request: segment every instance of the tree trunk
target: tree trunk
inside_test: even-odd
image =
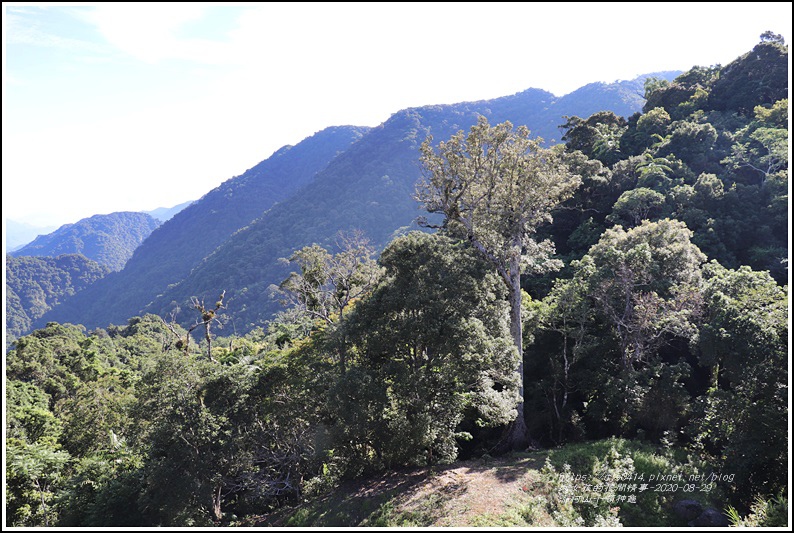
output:
[[[524,417],[524,373],[522,327],[520,269],[517,259],[510,266],[510,303],[511,335],[519,357],[517,372],[519,380],[519,402],[516,407],[517,417],[508,430],[506,446],[514,450],[525,450],[529,444],[528,431]]]
[[[213,515],[217,523],[222,519],[221,502],[221,494],[222,486],[220,483],[213,494],[212,500],[213,508]]]

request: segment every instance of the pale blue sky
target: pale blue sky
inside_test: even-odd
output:
[[[71,6],[67,4],[3,4],[3,216],[35,224],[58,225],[96,214],[127,210],[149,210],[198,198],[222,182],[249,169],[285,144],[294,144],[328,126],[348,124],[375,126],[405,107],[493,98],[536,87],[562,95],[590,82],[628,79],[649,72],[728,63],[754,46],[763,31],[770,30],[791,40],[792,3],[744,3],[612,3],[308,4],[250,3],[237,5],[149,3]]]

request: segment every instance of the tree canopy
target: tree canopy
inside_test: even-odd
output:
[[[530,131],[523,125],[514,130],[510,121],[491,127],[483,115],[467,136],[461,131],[439,144],[437,154],[432,145],[432,136],[421,145],[421,159],[426,175],[417,188],[417,196],[428,212],[444,214],[444,229],[451,235],[465,239],[492,265],[507,287],[511,306],[511,332],[518,357],[519,396],[523,398],[523,351],[521,305],[521,272],[541,273],[561,268],[560,261],[552,258],[554,246],[550,240],[536,240],[538,226],[552,221],[551,210],[572,195],[582,179],[572,171],[562,150],[542,148],[540,140],[530,138]],[[511,446],[525,446],[527,438],[522,399],[520,398],[517,417],[509,438]]]

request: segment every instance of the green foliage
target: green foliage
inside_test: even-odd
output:
[[[706,258],[690,241],[691,233],[684,224],[676,221],[663,220],[658,222],[645,222],[639,227],[626,231],[619,227],[607,230],[599,241],[582,260],[574,265],[577,279],[587,284],[590,297],[619,341],[622,367],[629,369],[646,360],[660,344],[666,341],[668,335],[688,337],[693,334],[692,321],[698,310],[697,286],[700,278],[699,266]]]
[[[595,159],[608,166],[624,158],[620,145],[620,141],[628,126],[626,120],[610,112],[598,112],[585,120],[578,117],[565,117],[566,123],[560,127],[567,131],[561,139],[566,142],[566,150],[571,152],[579,150],[589,158]]]
[[[50,397],[34,384],[13,380],[6,381],[6,438],[32,443],[49,441],[58,438],[62,429],[61,421],[50,411]]]
[[[55,257],[14,257],[6,254],[6,287],[7,291],[6,342],[7,347],[18,337],[29,332],[34,321],[69,297],[83,290],[109,273],[109,269],[81,255],[72,254]]]
[[[9,524],[22,526],[107,527],[247,524],[291,501],[312,504],[294,523],[348,523],[359,519],[382,525],[433,524],[444,505],[441,496],[405,512],[390,492],[359,510],[320,508],[346,478],[400,465],[429,465],[488,450],[511,436],[504,428],[522,409],[532,437],[541,445],[622,436],[555,449],[535,494],[500,513],[474,520],[484,525],[555,524],[573,526],[680,526],[670,511],[673,500],[694,496],[687,491],[649,491],[602,484],[575,488],[592,502],[571,499],[570,474],[597,477],[726,475],[729,479],[694,498],[728,510],[736,525],[786,526],[788,437],[788,240],[788,106],[779,69],[788,51],[779,36],[765,34],[757,48],[726,67],[695,67],[670,83],[652,79],[646,86],[647,112],[625,120],[611,112],[567,116],[566,147],[546,148],[506,122],[492,128],[480,115],[503,121],[534,103],[549,109],[550,95],[536,90],[497,101],[406,110],[366,135],[346,127],[276,153],[269,161],[220,187],[152,234],[124,271],[91,284],[98,270],[77,255],[51,261],[9,257],[8,326],[16,337],[49,307],[119,325],[87,332],[83,326],[52,322],[14,341],[6,356],[6,507]],[[215,296],[218,286],[231,288],[214,310],[198,295],[192,303],[204,321],[215,319],[224,301],[234,302],[234,334],[207,344],[208,359],[177,345],[189,331],[152,314],[127,319],[127,308],[171,311],[192,294]],[[417,206],[410,195],[420,171],[417,156],[427,172],[418,194],[446,230],[440,234],[406,233]],[[281,286],[296,305],[264,323],[276,306],[265,289],[290,273],[277,259],[291,254],[296,271]],[[351,241],[332,248],[339,231],[366,227],[376,249]],[[435,149],[418,141],[429,133],[451,139]],[[383,246],[379,267],[370,258]],[[475,123],[468,136],[456,130]]]
[[[78,386],[83,370],[91,374],[90,363],[81,357],[82,352],[81,345],[85,338],[81,327],[51,323],[46,327],[18,340],[15,349],[7,354],[6,369],[6,378],[32,383],[42,389],[51,399],[51,404],[72,395]],[[90,378],[90,374],[83,375]]]
[[[283,303],[291,303],[294,308],[314,319],[322,320],[327,326],[340,321],[348,305],[364,296],[374,287],[382,273],[372,258],[374,251],[360,232],[356,232],[350,235],[341,235],[337,243],[340,250],[337,254],[332,254],[316,244],[294,252],[289,260],[300,267],[300,273],[294,272],[280,284],[281,293],[288,299]]]
[[[380,261],[386,271],[386,278],[371,297],[359,304],[351,317],[347,336],[353,346],[356,368],[344,375],[332,390],[332,405],[338,408],[337,445],[359,455],[369,447],[379,460],[389,464],[429,464],[454,460],[457,453],[456,438],[467,437],[459,432],[461,423],[472,428],[505,424],[515,417],[516,392],[515,355],[509,335],[507,311],[501,284],[472,250],[445,237],[414,232],[393,242],[383,253]]]
[[[65,426],[64,433],[61,439],[66,449],[73,455],[82,457],[94,453],[114,451],[119,435],[129,435],[129,410],[134,398],[128,373],[109,368],[94,381],[88,382],[82,381],[73,395],[58,406],[59,415]]]
[[[759,183],[763,186],[767,179],[780,173],[787,176],[788,162],[788,99],[781,99],[768,108],[760,106],[755,107],[755,119],[735,133],[736,141],[733,145],[731,155],[724,159],[723,163],[739,173],[741,177],[747,176],[750,183]]]
[[[711,370],[712,381],[708,394],[700,399],[691,429],[697,442],[716,455],[723,466],[745,481],[732,488],[734,501],[747,506],[755,494],[770,494],[786,486],[785,474],[779,467],[786,459],[788,438],[785,426],[787,415],[787,341],[788,335],[787,292],[778,286],[766,273],[753,271],[746,267],[733,271],[711,262],[706,271],[707,279],[704,293],[708,317],[699,332],[698,345],[701,363]]]
[[[788,515],[788,499],[782,492],[776,496],[772,498],[757,497],[753,503],[747,516],[741,517],[738,511],[733,507],[728,508],[727,513],[730,518],[732,527],[755,527],[778,528],[785,528],[789,526]]]
[[[708,98],[710,108],[720,110],[733,109],[742,114],[751,114],[756,105],[769,105],[788,96],[788,48],[783,42],[762,39],[752,50],[738,58],[723,68]]]
[[[710,123],[700,124],[688,121],[673,123],[670,127],[669,135],[663,144],[655,154],[660,157],[668,157],[674,155],[688,166],[690,170],[696,173],[713,170],[715,164],[719,161],[719,157],[714,155],[714,150],[718,137],[718,131]]]
[[[527,436],[523,407],[524,372],[521,307],[521,272],[538,274],[556,270],[562,266],[560,261],[552,258],[554,247],[552,240],[537,240],[538,227],[552,220],[551,211],[570,196],[581,183],[581,177],[575,173],[581,162],[578,156],[567,157],[563,150],[541,148],[540,141],[530,139],[528,127],[520,126],[514,131],[511,123],[507,122],[491,127],[485,117],[480,116],[468,135],[461,130],[447,141],[440,143],[436,154],[429,136],[421,146],[421,160],[426,176],[417,186],[417,197],[428,212],[444,214],[444,229],[452,236],[467,240],[492,267],[507,287],[510,306],[510,330],[519,359],[516,371],[519,385],[518,414],[511,430],[508,445],[517,449],[527,445]]]
[[[259,417],[257,403],[248,398],[255,393],[259,374],[245,367],[220,366],[205,360],[169,357],[161,359],[155,369],[144,378],[135,409],[136,429],[134,436],[136,445],[146,450],[150,459],[145,468],[145,488],[139,505],[147,509],[155,523],[166,525],[187,523],[204,524],[223,518],[223,505],[236,494],[252,487],[250,479],[264,473],[256,466],[257,460],[265,461],[255,444],[263,436],[256,430]],[[267,490],[264,478],[260,490]]]
[[[649,110],[643,114],[638,113],[632,116],[627,123],[627,127],[620,140],[623,152],[629,155],[639,155],[646,149],[650,148],[664,138],[671,123],[671,118],[668,112],[664,108],[658,107]]]
[[[64,527],[127,527],[152,525],[147,515],[138,508],[138,497],[144,490],[143,477],[141,473],[142,457],[134,452],[123,439],[116,438],[110,450],[106,452],[96,453],[76,458],[70,477],[61,494],[58,502],[60,509],[58,525]]]
[[[639,225],[642,221],[650,218],[659,213],[665,202],[665,196],[653,190],[641,187],[624,192],[617,201],[613,207],[612,214],[606,219],[612,222],[617,223],[624,222],[630,227]]]
[[[674,120],[679,120],[699,111],[710,109],[709,104],[710,90],[720,76],[720,66],[706,67],[696,66],[675,78],[671,83],[664,83],[657,80],[646,85],[645,91],[646,102],[642,112],[647,113],[655,109],[663,109]]]
[[[50,409],[50,397],[34,384],[11,379],[7,383],[5,402],[6,408],[6,445],[5,449],[6,471],[6,509],[9,526],[52,526],[57,519],[56,495],[63,485],[65,475],[71,456],[57,444],[62,431],[62,423]]]
[[[707,504],[721,496],[718,487],[700,481],[705,465],[668,451],[659,451],[645,444],[623,439],[609,439],[567,446],[551,452],[543,469],[543,482],[549,492],[548,509],[557,522],[566,526],[606,526],[655,527],[677,525],[672,512],[672,502],[683,498],[701,500]],[[660,485],[664,485],[664,490],[658,490]]]
[[[28,443],[11,438],[7,444],[6,453],[6,510],[11,524],[15,526],[53,526],[57,518],[57,507],[53,504],[56,495],[63,485],[66,468],[70,459],[69,453],[58,450],[57,445],[50,442]]]
[[[667,432],[677,432],[688,414],[689,394],[684,385],[691,379],[691,368],[679,348],[695,337],[701,312],[700,265],[706,258],[690,241],[691,234],[681,222],[666,220],[644,223],[627,231],[619,226],[608,230],[581,260],[572,262],[573,279],[556,281],[550,293],[538,307],[534,352],[545,355],[527,370],[538,377],[529,388],[529,395],[539,415],[534,423],[554,442],[611,434],[634,435],[641,431],[658,440]]]

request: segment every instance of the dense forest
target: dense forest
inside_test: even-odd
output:
[[[159,221],[148,214],[136,212],[117,212],[104,215],[95,215],[72,224],[66,224],[50,234],[37,236],[35,240],[10,254],[17,257],[53,257],[66,254],[81,254],[89,259],[107,267],[112,271],[121,270],[139,245],[160,225]]]
[[[411,130],[380,128],[381,134],[415,133],[393,149],[411,151],[420,178],[409,187],[374,163],[382,196],[404,192],[421,207],[415,227],[389,232],[386,244],[373,243],[372,216],[394,223],[371,194],[359,225],[339,226],[327,242],[297,240],[287,252],[279,234],[299,235],[287,199],[238,232],[161,298],[158,310],[100,329],[52,321],[18,340],[6,356],[6,511],[9,526],[196,526],[257,524],[254,519],[327,494],[347,480],[456,461],[544,449],[561,450],[531,490],[543,491],[542,505],[558,526],[681,526],[679,508],[688,505],[716,508],[735,525],[786,526],[788,518],[788,200],[788,48],[779,36],[766,32],[754,49],[725,66],[695,67],[671,80],[647,79],[643,110],[627,117],[608,110],[560,117],[561,144],[543,144],[524,126],[491,111],[428,133],[415,110],[390,119],[420,126]],[[261,267],[267,246],[280,253],[280,282],[271,286],[226,287]],[[334,158],[334,172],[370,191],[363,152],[348,151]],[[266,289],[282,310],[265,322],[252,293]],[[325,214],[353,205],[325,205],[323,194],[334,184],[321,182],[307,193]],[[572,496],[570,479],[600,479],[587,487],[588,500]],[[661,491],[635,492],[661,475],[672,481]],[[174,307],[176,293],[213,286]],[[253,230],[266,223],[277,224],[266,240]],[[235,313],[254,325],[235,333]]]
[[[160,225],[159,221],[146,213],[130,212],[116,212],[105,215],[95,215],[72,224],[63,225],[54,232],[36,237],[33,241],[6,255],[6,347],[21,335],[32,332],[34,322],[52,309],[106,276],[109,272],[121,270],[139,245]]]
[[[86,288],[109,273],[111,269],[79,254],[75,253],[46,257],[28,256],[16,257],[6,254],[6,315],[5,319],[6,333],[6,346],[10,345],[19,336],[29,332],[34,321],[69,297]]]

